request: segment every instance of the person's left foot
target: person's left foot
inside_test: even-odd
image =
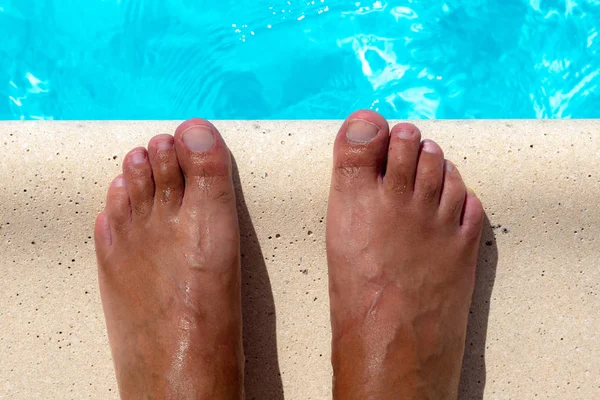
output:
[[[174,136],[162,135],[153,138],[146,149],[137,147],[125,157],[122,176],[116,178],[109,188],[106,209],[97,217],[95,234],[100,290],[120,393],[123,399],[171,398],[184,399],[243,399],[244,358],[242,344],[239,231],[230,155],[223,138],[212,124],[203,120],[190,120],[181,125]]]
[[[334,145],[334,165],[327,220],[327,245],[332,333],[332,363],[334,374],[333,398],[346,400],[425,399],[457,399],[470,302],[474,288],[476,264],[484,217],[481,201],[467,189],[457,168],[445,159],[442,149],[432,140],[421,141],[421,132],[412,124],[398,124],[390,131],[386,120],[374,111],[362,110],[352,114],[342,126]]]

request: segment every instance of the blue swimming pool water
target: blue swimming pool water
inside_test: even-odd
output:
[[[195,116],[217,119],[314,119],[342,118],[355,108],[372,108],[392,118],[539,118],[600,117],[600,0],[391,0],[363,1],[325,0],[0,0],[0,119],[179,119]]]

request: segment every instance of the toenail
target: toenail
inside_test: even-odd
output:
[[[173,145],[172,141],[168,140],[164,140],[162,141],[158,141],[157,144],[157,150],[161,151],[164,150],[168,150],[172,149]]]
[[[373,140],[377,135],[380,129],[378,126],[369,122],[364,120],[358,119],[351,121],[347,129],[346,135],[349,140],[354,142],[361,143],[367,143]]]
[[[395,135],[399,138],[404,139],[410,139],[414,136],[415,130],[411,128],[402,128],[400,129],[395,131]]]
[[[467,191],[469,195],[476,197],[477,197],[477,195],[474,190],[469,187],[467,187]]]
[[[113,181],[112,186],[117,187],[121,187],[125,186],[125,181],[123,177],[118,177]]]
[[[445,160],[445,171],[450,172],[452,172],[455,168],[454,164],[450,161],[449,160]]]
[[[183,136],[183,140],[186,146],[191,150],[197,152],[204,152],[210,149],[214,145],[215,141],[214,135],[211,129],[207,127],[203,126],[193,126],[184,131]]]
[[[434,142],[427,140],[425,141],[424,141],[422,146],[423,150],[429,153],[439,153],[440,149],[438,145]]]
[[[145,162],[146,158],[145,152],[143,151],[137,151],[132,154],[131,157],[133,164],[140,164]]]

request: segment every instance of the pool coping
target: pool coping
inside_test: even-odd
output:
[[[596,206],[600,193],[600,120],[453,120],[445,121],[412,121],[423,131],[423,137],[436,140],[482,200],[488,215],[480,257],[478,281],[470,323],[461,394],[466,398],[526,398],[536,393],[551,398],[590,399],[600,385],[600,349],[597,343],[600,328],[597,257],[600,252],[600,211]],[[144,146],[154,134],[172,132],[180,121],[0,121],[0,228],[1,263],[0,298],[2,317],[11,322],[0,325],[0,337],[6,350],[0,361],[0,397],[21,399],[37,397],[60,398],[69,392],[74,397],[117,398],[97,288],[94,249],[90,236],[95,214],[102,209],[107,184],[119,171],[123,155],[134,146]],[[246,212],[242,217],[243,232],[254,235],[258,244],[249,250],[248,257],[258,265],[252,283],[258,292],[246,308],[256,321],[246,326],[250,336],[246,344],[254,346],[248,355],[248,391],[257,398],[280,400],[282,383],[286,398],[329,399],[330,384],[327,279],[323,241],[333,139],[341,121],[214,121],[232,149]],[[264,317],[265,306],[274,315]]]

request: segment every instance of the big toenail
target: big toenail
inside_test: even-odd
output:
[[[429,153],[438,153],[439,151],[439,146],[435,143],[431,141],[424,141],[422,147],[423,147],[423,151],[425,151]]]
[[[415,132],[414,129],[410,128],[402,128],[400,129],[395,131],[395,133],[398,138],[405,139],[411,139],[414,135]]]
[[[115,187],[121,187],[125,186],[125,181],[123,177],[118,177],[113,181],[112,185]]]
[[[367,143],[373,140],[377,135],[380,129],[379,127],[367,121],[358,119],[350,122],[349,126],[348,126],[346,135],[349,140],[354,142],[361,143]]]
[[[144,163],[146,158],[145,153],[146,152],[140,151],[136,151],[138,152],[134,152],[131,157],[133,164],[139,164]]]
[[[197,152],[205,152],[213,146],[215,142],[214,134],[210,128],[203,126],[193,126],[185,131],[183,134],[183,140],[186,146],[191,150]]]

